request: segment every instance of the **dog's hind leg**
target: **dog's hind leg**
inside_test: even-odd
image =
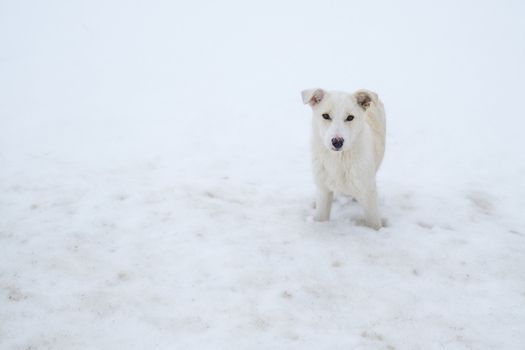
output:
[[[333,192],[323,189],[318,189],[316,200],[315,214],[314,219],[317,221],[325,221],[329,220],[330,216],[331,207],[333,198]]]

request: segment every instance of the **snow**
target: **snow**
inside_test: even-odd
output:
[[[410,2],[286,2],[254,3],[229,2],[20,1],[0,3],[0,349],[415,349],[523,349],[525,345],[525,169],[522,101],[525,94],[525,6],[520,1]],[[386,157],[378,178],[382,216],[388,225],[377,232],[363,226],[361,209],[348,198],[336,198],[331,222],[310,222],[314,188],[309,165],[309,109],[301,104],[300,90],[317,86],[351,91],[362,87],[376,91],[385,103],[388,124]]]

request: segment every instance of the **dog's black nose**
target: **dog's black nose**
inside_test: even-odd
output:
[[[338,150],[343,146],[344,140],[343,138],[336,137],[331,140],[333,147],[337,150]]]

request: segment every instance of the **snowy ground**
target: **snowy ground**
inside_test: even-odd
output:
[[[525,150],[523,100],[525,93],[525,6],[520,1],[411,2],[245,3],[108,2],[0,1],[0,349],[476,349],[525,349]],[[388,226],[377,232],[360,225],[361,211],[355,203],[338,197],[330,223],[310,223],[313,188],[309,166],[309,109],[301,104],[300,89],[314,87],[350,90],[364,87],[377,91],[386,105],[388,122],[387,154],[379,176],[381,211]]]

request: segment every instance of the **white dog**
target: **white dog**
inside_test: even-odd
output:
[[[314,177],[318,190],[316,201],[316,210],[314,219],[318,221],[324,221],[329,219],[334,192],[350,195],[364,208],[366,224],[374,229],[378,229],[382,226],[378,208],[378,203],[376,185],[376,173],[382,161],[385,148],[385,114],[383,105],[376,93],[366,90],[359,90],[353,94],[319,89],[302,90],[303,103],[311,105],[313,112],[311,144],[312,148],[312,162]]]

